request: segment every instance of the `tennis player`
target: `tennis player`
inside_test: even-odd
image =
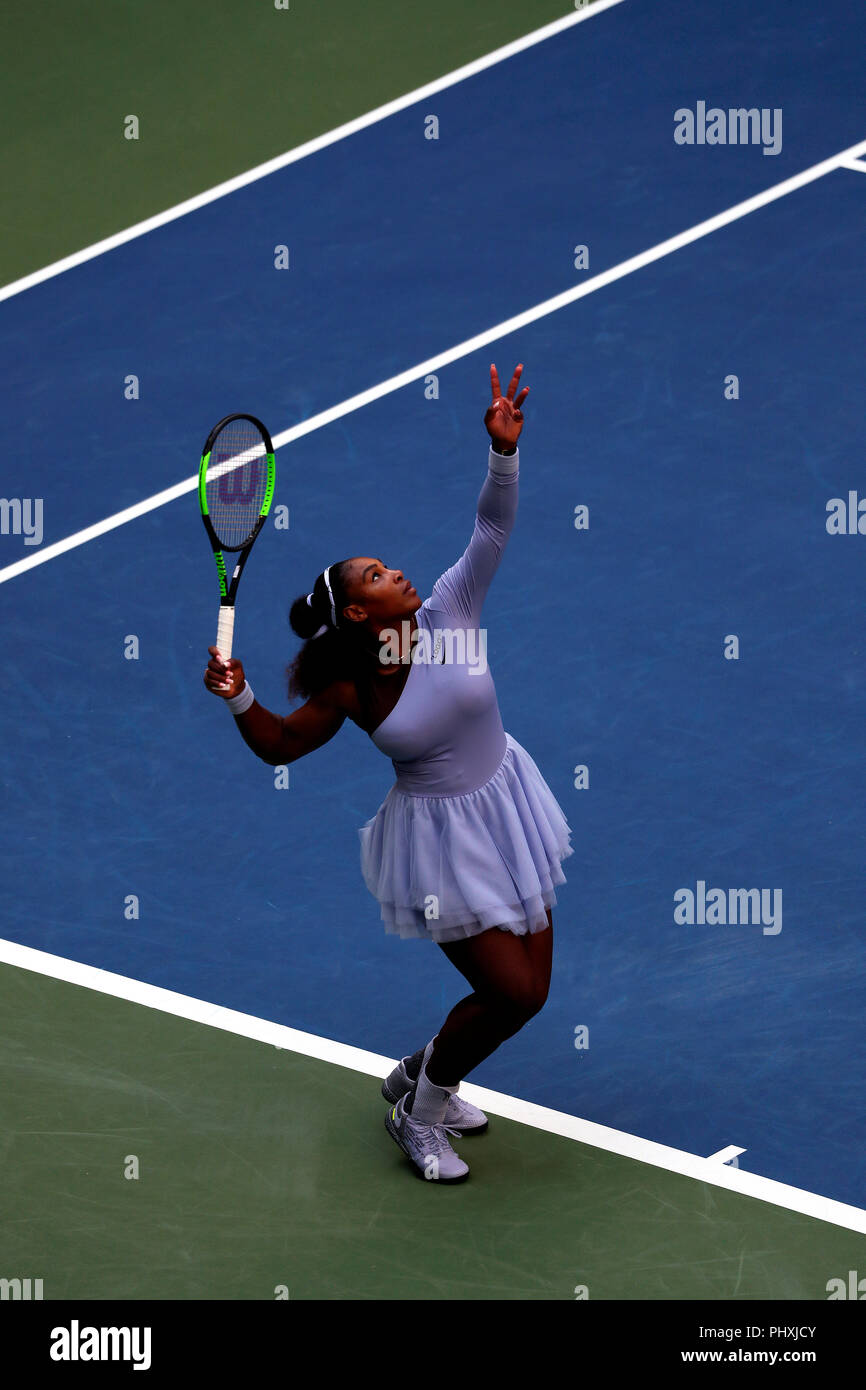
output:
[[[236,658],[224,662],[214,647],[203,679],[208,690],[227,701],[243,738],[256,755],[272,766],[290,763],[330,741],[348,716],[392,762],[397,780],[374,817],[359,830],[362,872],[367,886],[378,900],[387,933],[435,941],[471,987],[426,1046],[403,1058],[383,1084],[387,1128],[421,1175],[449,1184],[465,1180],[470,1170],[448,1140],[487,1129],[486,1116],[458,1095],[460,1081],[543,1007],[551,977],[554,889],[565,881],[560,862],[573,852],[566,818],[530,755],[503,728],[492,677],[481,655],[481,608],[515,520],[518,495],[519,442],[528,387],[516,394],[523,368],[519,364],[504,396],[494,364],[490,367],[492,402],[483,419],[491,441],[473,534],[463,555],[438,581],[424,603],[403,573],[377,557],[357,556],[329,566],[291,607],[290,623],[304,644],[289,669],[289,694],[306,702],[284,717],[259,706]]]

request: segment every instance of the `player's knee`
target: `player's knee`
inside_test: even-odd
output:
[[[536,1006],[535,1013],[540,1012],[546,1003],[549,995],[550,977],[548,974],[547,976],[536,980],[535,992]]]
[[[530,1011],[529,1016],[534,1016],[541,1011],[547,1000],[549,989],[549,980],[535,978],[528,993],[527,1003]]]
[[[548,990],[547,984],[532,977],[528,977],[513,983],[498,1001],[499,1010],[505,1022],[514,1030],[520,1027],[539,1012],[546,1002]]]

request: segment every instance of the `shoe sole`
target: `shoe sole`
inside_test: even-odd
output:
[[[467,1180],[469,1176],[469,1171],[461,1175],[449,1178],[441,1177],[434,1179],[427,1179],[424,1173],[418,1166],[407,1150],[395,1126],[391,1120],[390,1112],[385,1116],[385,1126],[388,1132],[397,1144],[410,1163],[411,1168],[417,1177],[426,1182],[434,1182],[440,1185],[453,1185],[461,1183]]]
[[[489,1127],[489,1121],[485,1120],[483,1125],[463,1129],[456,1125],[448,1126],[454,1129],[463,1137],[470,1137],[484,1133]],[[382,1084],[381,1093],[388,1103],[394,1105],[399,1101],[406,1092],[395,1093],[390,1091],[385,1082]]]

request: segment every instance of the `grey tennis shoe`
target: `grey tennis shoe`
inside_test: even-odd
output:
[[[415,1121],[405,1108],[409,1095],[408,1091],[386,1112],[385,1125],[391,1136],[411,1161],[417,1174],[425,1179],[446,1184],[460,1183],[469,1176],[469,1167],[454,1151],[448,1139],[448,1133],[456,1136],[457,1132],[444,1124],[430,1125]]]
[[[489,1121],[481,1110],[453,1094],[450,1098],[443,1122],[446,1128],[456,1131],[459,1135],[464,1136],[479,1134],[487,1130]],[[404,1096],[409,1096],[417,1084],[409,1075],[405,1065],[411,1058],[404,1057],[384,1081],[382,1087],[382,1096],[393,1105]]]

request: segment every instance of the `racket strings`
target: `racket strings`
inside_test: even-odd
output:
[[[207,508],[211,523],[222,547],[229,549],[241,548],[254,530],[262,510],[268,483],[268,465],[266,445],[257,426],[247,420],[233,420],[220,431],[212,445],[206,483]]]

